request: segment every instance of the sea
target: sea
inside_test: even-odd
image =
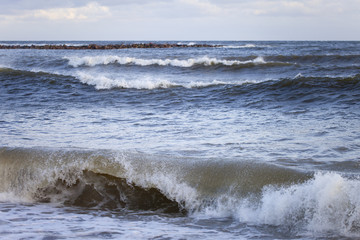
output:
[[[360,42],[335,41],[167,41],[154,44],[169,43],[187,47],[106,49],[0,49],[0,239],[299,239],[360,239]],[[18,42],[0,41],[0,45],[69,45],[67,46],[150,43],[146,41],[94,41]],[[202,47],[193,47],[197,44],[207,44]]]

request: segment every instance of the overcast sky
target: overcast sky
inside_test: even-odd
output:
[[[360,40],[360,0],[102,0],[95,1],[87,0],[0,0],[0,40]]]

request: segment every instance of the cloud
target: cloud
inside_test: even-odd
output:
[[[90,0],[78,0],[74,2],[70,0],[57,1],[41,0],[2,0],[1,2],[1,6],[0,13],[6,14],[9,15],[18,13],[22,11],[26,11],[40,9],[61,8],[78,7],[86,5],[89,1]]]
[[[215,4],[208,1],[200,0],[180,0],[179,2],[180,4],[184,4],[196,8],[202,12],[210,14],[213,14],[220,13],[222,10],[219,6]]]
[[[44,9],[36,10],[31,14],[36,18],[45,18],[49,20],[90,20],[94,20],[101,17],[110,15],[110,11],[108,7],[99,5],[99,4],[95,2],[91,2],[86,5],[86,6],[74,8],[60,8]]]
[[[148,18],[192,18],[217,17],[227,19],[239,19],[245,16],[286,17],[292,17],[315,16],[321,14],[323,16],[347,14],[358,14],[359,8],[359,0],[345,0],[341,1],[333,0],[225,0],[131,0],[104,0],[96,2],[93,0],[67,0],[59,1],[37,0],[3,0],[0,12],[0,17],[15,20],[28,19],[69,20],[76,20],[80,21],[112,16],[114,20],[123,19],[135,19],[133,20]]]
[[[173,40],[186,39],[190,40],[199,39],[318,39],[359,39],[358,23],[360,19],[360,0],[214,0],[64,0],[60,1],[38,0],[1,0],[0,17],[0,30],[4,39],[26,39],[30,38],[45,39],[99,39],[99,35],[103,39],[158,39]],[[88,31],[89,27],[93,31]]]
[[[100,5],[96,2],[90,2],[85,5],[77,7],[65,7],[49,8],[45,8],[26,10],[18,10],[11,12],[13,14],[4,14],[0,15],[0,19],[6,22],[17,21],[24,21],[40,19],[44,19],[52,21],[59,21],[63,20],[70,21],[81,21],[86,20],[91,21],[95,21],[101,18],[111,16],[111,13],[109,7]]]
[[[258,16],[264,16],[279,17],[288,16],[292,17],[307,16],[317,16],[320,14],[324,16],[344,14],[358,14],[359,6],[359,0],[346,0],[342,1],[330,0],[255,0],[251,1],[247,0],[241,1],[234,1],[230,0],[223,3],[224,7],[242,14]],[[221,2],[217,0],[213,0],[213,2]]]

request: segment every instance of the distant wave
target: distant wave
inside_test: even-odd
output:
[[[223,45],[218,47],[221,48],[234,49],[238,49],[255,48],[268,48],[272,47],[269,45],[255,44],[247,43],[249,44],[237,45]]]
[[[70,75],[65,75],[55,72],[55,71],[53,72],[40,69],[25,70],[8,67],[4,67],[0,66],[0,73],[5,74],[11,75],[15,75],[34,76],[50,76],[48,77],[54,76],[56,76],[65,77]]]
[[[43,69],[37,69],[25,70],[7,67],[3,68],[0,67],[0,74],[9,76],[10,77],[16,77],[20,79],[21,80],[21,84],[32,85],[32,87],[36,80],[36,82],[42,82],[45,84],[49,84],[52,86],[55,84],[60,86],[62,85],[64,86],[69,84],[78,83],[78,79],[70,73],[64,74],[60,72]],[[35,80],[33,82],[29,81],[28,80],[28,76],[29,77]],[[19,84],[19,82],[16,83]]]
[[[208,66],[217,65],[231,66],[238,65],[255,64],[253,65],[262,64],[267,64],[267,62],[260,56],[250,60],[241,61],[239,60],[229,60],[213,58],[207,57],[193,58],[181,60],[182,59],[145,59],[130,57],[108,56],[87,56],[83,57],[64,57],[69,61],[69,65],[73,67],[86,66],[92,67],[98,65],[118,64],[122,65],[131,64],[142,66],[148,66],[152,65],[167,66],[182,67],[186,68],[198,65]]]
[[[5,74],[12,76],[38,77],[38,80],[44,80],[44,82],[49,82],[52,86],[55,82],[60,85],[66,83],[80,81],[81,83],[93,86],[98,90],[102,90],[118,88],[127,89],[145,89],[152,90],[150,89],[172,88],[176,87],[193,88],[199,88],[220,85],[239,85],[247,83],[254,83],[251,81],[243,81],[235,82],[231,83],[222,81],[215,80],[207,82],[203,81],[194,81],[187,83],[182,84],[170,81],[165,79],[161,79],[153,77],[145,77],[134,79],[117,78],[105,76],[100,74],[96,75],[81,71],[76,72],[71,75],[64,75],[59,73],[42,71],[43,70],[21,70],[10,68],[4,68],[0,67],[0,74]],[[57,78],[60,81],[56,81]]]
[[[192,46],[196,44],[196,42],[178,42],[177,45],[181,45],[179,46],[183,45]]]
[[[244,45],[224,45],[220,47],[224,48],[228,48],[232,49],[241,48],[253,48],[258,47],[257,45],[253,44],[246,44]]]
[[[293,90],[302,90],[300,89],[315,91],[320,88],[340,89],[344,89],[348,88],[355,89],[360,87],[360,75],[345,77],[321,77],[323,78],[308,76],[304,76],[300,73],[292,78],[288,78],[272,80],[266,79],[259,81],[252,80],[226,81],[212,80],[214,81],[194,81],[187,83],[179,83],[154,77],[145,77],[134,79],[128,79],[104,76],[102,75],[95,75],[84,72],[78,72],[76,76],[82,83],[94,86],[99,90],[103,89],[124,88],[145,89],[172,88],[176,87],[193,88],[200,88],[225,85],[237,87],[244,86],[245,88],[250,85],[253,92],[259,90],[263,92],[265,89],[269,89],[269,94],[271,94],[273,90],[278,90],[290,88]]]
[[[360,60],[360,56],[358,55],[348,54],[344,55],[334,54],[319,55],[313,54],[315,55],[277,55],[267,56],[267,60],[268,59],[272,61],[287,62],[291,62],[301,64],[301,63],[310,64],[315,62],[318,63],[324,63],[327,65],[329,64],[334,65],[343,64],[348,65],[350,62],[352,66]]]
[[[184,59],[170,58],[161,59],[157,58],[148,58],[150,59],[124,56],[106,55],[103,56],[86,56],[80,57],[76,56],[64,57],[65,60],[68,61],[68,65],[76,68],[84,66],[89,67],[93,67],[99,65],[107,65],[111,64],[126,65],[149,66],[155,65],[160,66],[169,66],[187,68],[198,66],[210,67],[213,66],[238,67],[238,68],[256,66],[268,66],[272,67],[277,66],[300,66],[303,64],[310,64],[314,62],[323,63],[325,67],[331,65],[332,68],[337,67],[348,68],[350,69],[359,68],[358,64],[348,64],[346,63],[360,60],[360,55],[306,55],[302,56],[292,55],[276,55],[274,56],[270,55],[265,57],[261,56],[247,56],[246,58],[238,59],[217,59],[219,58],[205,56],[201,57]],[[257,47],[254,45],[246,45],[242,46],[222,46],[226,48],[248,48]]]
[[[82,83],[90,85],[95,86],[96,89],[101,90],[105,89],[122,88],[129,89],[127,88],[140,89],[148,89],[167,88],[176,87],[181,85],[165,80],[149,78],[135,79],[126,79],[112,78],[104,76],[94,76],[94,75],[82,72],[78,72],[77,77],[80,81]]]
[[[248,81],[228,82],[215,80],[206,82],[204,81],[194,81],[187,83],[178,83],[170,81],[165,79],[161,79],[152,77],[145,77],[134,79],[126,79],[122,78],[110,77],[99,75],[97,76],[83,72],[78,72],[76,76],[80,81],[81,83],[91,85],[95,87],[96,89],[101,90],[118,88],[125,89],[146,89],[150,90],[154,89],[171,88],[179,87],[188,88],[201,88],[222,85],[237,85],[235,86],[252,83],[255,83],[255,81]]]
[[[0,67],[0,74],[21,77],[33,77],[40,81],[46,83],[62,85],[63,84],[73,84],[79,81],[84,84],[92,86],[99,90],[119,88],[126,89],[148,89],[175,88],[179,87],[188,88],[202,88],[216,86],[229,86],[228,91],[232,91],[232,95],[239,91],[239,94],[242,94],[244,89],[250,87],[247,91],[251,91],[255,93],[258,90],[264,92],[267,88],[269,95],[273,91],[277,91],[281,89],[301,90],[301,89],[315,93],[319,88],[332,90],[337,89],[344,89],[355,90],[360,88],[360,74],[347,76],[329,76],[325,77],[311,76],[305,76],[300,73],[291,78],[271,79],[256,80],[248,79],[244,79],[236,81],[223,81],[215,79],[211,81],[201,81],[201,80],[182,83],[154,76],[145,76],[133,78],[120,77],[108,75],[101,72],[96,73],[96,74],[81,70],[64,74],[55,71],[53,72],[40,69],[34,70],[23,70],[4,67]],[[234,88],[238,89],[235,92]]]

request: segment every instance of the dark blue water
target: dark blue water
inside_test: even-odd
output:
[[[71,237],[118,238],[221,238],[230,239],[317,238],[360,237],[360,164],[360,42],[199,42],[216,46],[201,48],[74,50],[0,49],[0,191],[1,211],[0,234],[10,238],[36,237],[39,229],[47,236]],[[65,44],[63,42],[0,42],[4,45],[24,45]],[[70,45],[124,43],[120,42],[64,42]],[[43,220],[53,218],[56,226],[43,226]],[[192,41],[178,44],[193,45]]]

